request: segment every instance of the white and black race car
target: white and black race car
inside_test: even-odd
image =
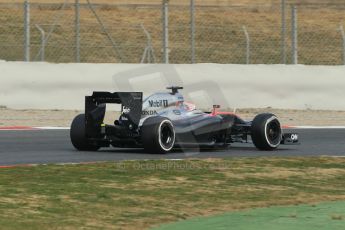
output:
[[[183,87],[167,87],[171,92],[156,93],[143,100],[143,92],[94,92],[92,96],[85,96],[85,114],[78,115],[71,124],[70,135],[73,146],[77,149],[83,151],[95,151],[102,147],[144,148],[149,153],[166,153],[175,148],[224,148],[235,142],[244,143],[251,141],[260,150],[274,150],[281,144],[294,144],[298,142],[298,135],[294,133],[283,133],[280,122],[275,115],[268,113],[259,114],[251,121],[245,121],[232,112],[218,112],[219,106],[215,106],[212,112],[204,112],[197,110],[193,104],[186,103],[182,94],[177,91]],[[106,103],[121,104],[121,116],[112,124],[103,124],[106,110]]]

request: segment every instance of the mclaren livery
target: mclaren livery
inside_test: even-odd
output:
[[[143,100],[143,92],[95,92],[90,96],[85,97],[85,114],[78,115],[72,122],[70,132],[71,142],[76,149],[83,151],[95,151],[102,147],[144,148],[149,153],[166,153],[175,148],[225,148],[235,142],[244,143],[251,142],[260,150],[274,150],[281,144],[298,144],[298,135],[294,133],[283,133],[278,119],[275,115],[267,113],[259,114],[251,121],[245,121],[232,112],[219,112],[219,106],[215,105],[212,112],[204,112],[197,110],[193,104],[186,103],[182,94],[177,91],[183,87],[167,87],[171,92],[156,93]],[[121,104],[121,116],[110,125],[104,123],[105,112],[107,103]]]

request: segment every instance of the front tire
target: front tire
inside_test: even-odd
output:
[[[145,151],[151,153],[165,154],[171,151],[175,144],[175,139],[176,139],[174,127],[170,119],[163,117],[151,117],[146,119],[143,124],[141,128],[141,133],[142,141]]]
[[[72,122],[70,130],[70,137],[72,144],[77,150],[84,151],[97,151],[100,147],[96,145],[89,142],[86,137],[85,117],[85,114],[80,114],[76,116]]]
[[[276,149],[280,144],[282,140],[282,132],[280,123],[277,117],[273,114],[267,113],[263,113],[265,114],[260,114],[255,117],[252,123],[251,128],[251,134],[252,140],[254,144],[258,149],[267,151]]]

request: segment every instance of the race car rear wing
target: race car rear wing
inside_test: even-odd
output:
[[[121,115],[127,126],[137,127],[139,124],[142,112],[142,106],[143,92],[116,92],[112,93],[108,92],[93,92],[92,96],[85,96],[85,113],[86,135],[90,137],[94,137],[101,133],[100,131],[104,120],[106,109],[106,103],[121,104]]]

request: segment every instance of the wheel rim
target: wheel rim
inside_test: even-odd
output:
[[[268,120],[267,121],[265,128],[265,136],[268,143],[271,147],[276,147],[280,144],[281,140],[281,129],[280,124],[277,118],[275,117],[273,117]]]
[[[172,149],[175,141],[175,133],[171,122],[167,120],[162,122],[159,128],[159,143],[163,150],[168,151]]]

